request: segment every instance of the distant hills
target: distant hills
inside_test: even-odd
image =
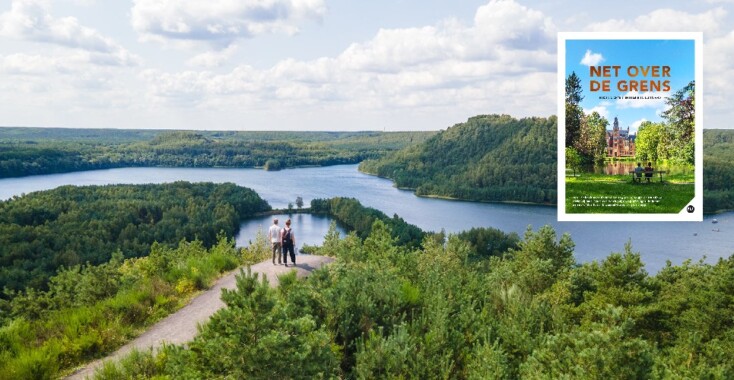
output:
[[[518,119],[505,115],[477,115],[463,123],[457,124],[423,142],[386,155],[382,158],[364,161],[359,167],[363,172],[393,179],[398,187],[414,189],[417,195],[454,198],[477,201],[506,201],[556,204],[556,156],[557,124],[556,117],[543,118],[537,117]]]
[[[361,163],[360,171],[392,179],[398,187],[413,189],[417,195],[453,198],[476,201],[509,202],[527,202],[547,204],[556,204],[557,155],[556,150],[557,117],[541,118],[537,117],[517,119],[507,115],[480,115],[442,131],[423,142],[387,154],[380,158],[367,160]],[[706,213],[714,213],[734,209],[734,129],[705,129],[704,134],[704,207]]]
[[[423,141],[436,132],[303,132],[273,131],[184,131],[40,128],[2,127],[0,131],[0,178],[124,167],[223,167],[244,168],[261,167],[272,170],[301,166],[323,166],[341,164],[356,164],[367,158],[377,158],[388,152]]]

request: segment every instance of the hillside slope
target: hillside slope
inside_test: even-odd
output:
[[[393,179],[398,187],[415,189],[417,195],[447,197],[481,201],[512,201],[555,204],[556,200],[556,117],[542,118],[537,117],[517,119],[507,115],[482,115],[469,118],[466,123],[457,124],[421,143],[387,155],[381,159],[364,161],[360,166],[360,171]]]

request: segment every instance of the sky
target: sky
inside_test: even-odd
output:
[[[629,128],[634,135],[643,121],[663,122],[662,113],[669,107],[665,102],[667,97],[686,86],[689,82],[695,80],[695,40],[654,39],[644,40],[587,39],[582,37],[565,40],[566,52],[565,77],[575,72],[581,82],[583,99],[580,104],[586,114],[597,112],[609,121],[608,129],[612,129],[614,117],[618,118],[620,128],[624,129]],[[641,90],[642,82],[657,84],[660,88]],[[592,82],[600,86],[604,81],[608,81],[608,90],[600,87],[592,88]],[[639,86],[636,90],[620,86],[630,86],[633,81]],[[669,90],[666,90],[664,81],[668,81]],[[603,67],[608,67],[608,72],[604,74]],[[592,77],[592,68],[598,70]],[[644,99],[628,99],[631,97],[641,97]]]
[[[734,21],[729,0],[613,2],[518,0],[385,0],[363,1],[333,0],[115,0],[0,0],[0,126],[241,130],[434,130],[445,128],[479,114],[505,113],[517,117],[554,115],[556,108],[556,32],[585,31],[653,31],[704,32],[704,128],[733,128],[734,107],[730,106],[734,73]]]

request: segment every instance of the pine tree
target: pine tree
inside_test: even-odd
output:
[[[565,89],[565,106],[566,114],[565,118],[566,138],[566,146],[568,147],[573,146],[577,139],[581,128],[581,120],[583,116],[583,111],[579,105],[580,101],[583,100],[582,89],[580,82],[580,78],[574,72],[566,78]]]

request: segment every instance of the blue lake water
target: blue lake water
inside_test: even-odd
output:
[[[554,227],[559,233],[568,232],[576,244],[575,256],[579,262],[605,258],[609,253],[622,251],[625,243],[631,239],[633,250],[640,252],[649,272],[656,272],[669,260],[676,265],[687,259],[698,260],[704,256],[710,261],[734,254],[734,212],[706,218],[704,222],[557,222],[555,207],[456,201],[416,197],[412,192],[396,189],[391,181],[359,173],[355,164],[326,167],[289,169],[276,172],[269,172],[257,169],[205,168],[126,168],[0,179],[0,199],[6,199],[29,192],[53,188],[63,185],[88,185],[162,183],[182,180],[196,182],[230,182],[254,189],[275,208],[284,208],[300,195],[307,205],[311,199],[339,196],[358,198],[364,205],[376,208],[391,216],[396,214],[425,230],[457,232],[474,227],[492,227],[522,234],[529,225],[535,228],[548,224]],[[302,220],[293,222],[317,240],[328,229],[328,220],[302,216]],[[238,240],[241,244],[253,238],[258,226],[269,227],[271,216],[243,222]],[[718,219],[718,224],[712,224],[712,218]]]
[[[332,219],[327,216],[295,213],[291,215],[284,214],[272,215],[250,219],[243,222],[240,227],[240,230],[236,238],[236,244],[239,246],[246,246],[253,242],[259,232],[267,236],[268,229],[273,223],[274,218],[279,219],[279,226],[283,227],[287,219],[291,219],[291,225],[296,242],[296,247],[301,248],[305,245],[319,245],[323,242],[323,238],[329,228]],[[336,225],[341,237],[347,233],[344,229]]]

